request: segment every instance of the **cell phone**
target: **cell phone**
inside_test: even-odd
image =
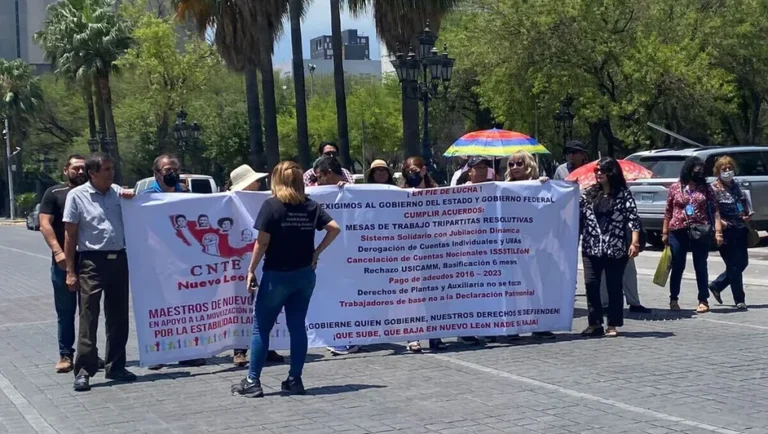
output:
[[[254,302],[255,294],[256,289],[258,289],[258,284],[256,280],[257,279],[253,279],[250,284],[249,290],[250,289],[253,291],[249,291],[250,295],[249,299],[251,304]]]

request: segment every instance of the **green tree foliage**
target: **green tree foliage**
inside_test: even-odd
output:
[[[83,96],[89,111],[91,106],[89,81],[93,81],[93,95],[95,99],[95,109],[99,122],[100,129],[112,140],[104,143],[102,151],[111,154],[116,162],[116,180],[120,182],[122,173],[117,131],[114,118],[111,78],[119,69],[115,63],[128,49],[132,43],[130,35],[131,29],[130,23],[116,12],[116,4],[111,0],[63,0],[50,5],[42,30],[36,34],[36,39],[43,49],[46,56],[54,65],[57,75],[70,82],[77,80],[83,90]]]
[[[137,22],[132,36],[136,43],[117,64],[125,71],[120,80],[118,93],[121,101],[116,111],[119,126],[125,136],[123,142],[128,151],[141,157],[129,169],[134,174],[146,173],[150,163],[159,153],[171,152],[180,156],[187,169],[199,171],[208,169],[208,163],[200,149],[181,147],[174,137],[175,112],[184,106],[191,93],[203,91],[217,73],[226,73],[212,47],[207,43],[195,40],[185,44],[183,50],[177,50],[178,43],[175,25],[170,17],[163,19],[144,14]]]
[[[668,138],[653,133],[645,124],[650,121],[661,124],[706,143],[718,142],[733,143],[736,129],[723,122],[735,116],[735,123],[744,126],[753,118],[748,109],[739,116],[738,107],[740,100],[752,98],[750,92],[758,86],[739,76],[738,68],[743,68],[743,77],[764,77],[752,62],[759,64],[764,44],[750,43],[762,39],[765,6],[763,2],[681,0],[674,2],[663,0],[541,0],[469,0],[467,6],[448,20],[441,36],[452,48],[458,59],[457,69],[470,71],[478,77],[475,89],[481,101],[508,128],[533,133],[538,129],[539,139],[559,150],[560,140],[553,135],[552,118],[560,100],[569,93],[575,97],[576,135],[589,139],[596,154],[600,144],[602,152],[624,154],[645,147],[674,145]]]
[[[374,159],[381,158],[395,165],[401,161],[400,145],[402,138],[402,126],[400,116],[400,88],[395,78],[387,77],[383,82],[377,78],[347,77],[347,108],[349,123],[350,153],[358,173]],[[334,80],[332,76],[314,77],[314,95],[308,99],[309,143],[313,158],[317,158],[316,150],[323,141],[337,141],[337,127]],[[283,80],[278,88],[278,103],[282,109],[278,116],[280,135],[281,159],[293,159],[297,155],[295,115],[290,80]]]
[[[9,126],[9,131],[5,133],[10,140],[11,149],[24,149],[23,144],[28,134],[28,128],[32,124],[34,116],[42,105],[43,95],[39,80],[33,73],[33,68],[20,60],[7,61],[0,58],[0,130],[4,130],[6,119]],[[8,181],[5,168],[8,164],[3,151],[2,155],[3,169],[0,175],[0,187],[6,190]],[[2,201],[0,206],[5,207],[10,206],[9,197],[2,191],[0,195]],[[5,134],[0,134],[4,148],[6,138]],[[22,152],[16,158],[20,159],[24,156]]]

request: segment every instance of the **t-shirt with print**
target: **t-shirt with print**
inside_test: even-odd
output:
[[[67,195],[72,188],[67,184],[60,184],[51,187],[46,190],[40,204],[39,213],[53,216],[53,221],[51,225],[59,245],[63,252],[65,239],[65,229],[63,219],[62,221]]]
[[[265,256],[263,270],[268,271],[293,271],[311,266],[315,247],[315,231],[324,229],[332,220],[329,214],[316,202],[308,198],[304,203],[298,205],[286,204],[273,197],[266,200],[262,206],[256,219],[254,228],[258,231],[268,233],[271,237]]]

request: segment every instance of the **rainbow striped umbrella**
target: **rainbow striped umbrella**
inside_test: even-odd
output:
[[[466,134],[456,141],[443,155],[447,157],[465,156],[500,157],[507,157],[519,150],[524,150],[533,154],[547,154],[550,152],[534,138],[519,132],[495,129],[476,131]]]

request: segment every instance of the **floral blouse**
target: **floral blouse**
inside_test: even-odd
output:
[[[640,232],[640,223],[634,198],[627,189],[623,189],[607,203],[602,203],[598,208],[603,208],[597,211],[601,213],[609,212],[609,218],[597,218],[596,207],[597,201],[593,204],[582,194],[580,201],[581,233],[582,241],[582,254],[588,256],[603,256],[618,259],[628,255],[627,234],[627,228],[632,232]],[[605,223],[601,224],[599,220]]]
[[[742,217],[748,215],[749,205],[746,197],[736,182],[730,188],[717,181],[712,184],[721,219],[726,222],[729,226],[738,227],[744,227],[744,222]]]
[[[714,191],[711,186],[707,184],[698,186],[693,190],[689,190],[688,187],[683,188],[680,182],[674,182],[669,189],[664,219],[668,220],[668,229],[669,231],[687,228],[689,225],[710,225],[714,223],[712,219],[717,210],[717,204]],[[686,208],[689,204],[693,206],[693,213],[690,217],[686,215]]]

